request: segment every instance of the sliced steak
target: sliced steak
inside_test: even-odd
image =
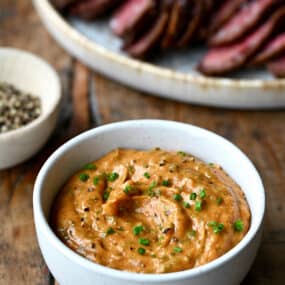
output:
[[[112,18],[110,25],[112,30],[114,34],[121,37],[125,36],[130,33],[137,29],[137,27],[145,23],[151,15],[155,13],[156,1],[152,0],[128,0],[121,6]]]
[[[275,76],[279,78],[285,78],[285,54],[280,57],[275,59],[267,64],[267,69]]]
[[[78,1],[70,7],[70,14],[80,17],[87,20],[91,20],[103,15],[104,14],[108,12],[117,7],[117,5],[123,0],[81,0],[83,1]]]
[[[242,6],[248,2],[248,0],[227,0],[225,1],[224,2],[216,13],[214,13],[214,14],[211,21],[211,29],[213,32],[217,30],[233,16]]]
[[[276,4],[279,0],[255,0],[244,7],[223,26],[212,36],[209,42],[211,46],[225,45],[236,41],[246,34],[256,26],[268,10]]]
[[[188,23],[184,32],[178,41],[177,44],[178,47],[184,47],[188,45],[193,39],[196,34],[202,19],[203,8],[203,4],[202,1],[198,0],[192,0],[192,4],[191,15],[189,18]]]
[[[62,10],[66,8],[71,4],[75,3],[75,2],[79,0],[51,0],[51,2],[57,9]]]
[[[209,75],[217,75],[226,73],[234,70],[240,67],[245,64],[248,59],[255,54],[257,50],[261,47],[274,31],[274,30],[279,28],[282,23],[284,24],[285,18],[285,8],[283,8],[274,13],[266,23],[265,23],[254,32],[248,36],[242,41],[239,43],[229,46],[212,48],[205,56],[199,64],[198,69],[203,73]]]
[[[285,53],[285,32],[284,32],[271,39],[265,46],[252,60],[251,63],[254,65],[258,65],[263,64],[275,57]]]
[[[211,16],[215,7],[216,9],[219,1],[208,0],[204,0],[203,3],[203,11],[201,19],[201,23],[199,28],[197,37],[199,41],[203,41],[208,38],[208,36],[210,32],[210,27],[209,23]]]
[[[165,6],[160,13],[157,19],[148,31],[141,37],[138,40],[131,44],[125,47],[124,50],[129,54],[134,57],[141,58],[146,56],[160,41],[166,28],[169,17],[169,6],[165,5]]]
[[[187,20],[189,16],[189,8],[190,10],[189,3],[191,1],[185,0],[174,0],[170,14],[170,16],[164,37],[163,37],[161,46],[164,48],[168,48],[175,45],[175,42],[177,39],[181,34],[187,23]]]

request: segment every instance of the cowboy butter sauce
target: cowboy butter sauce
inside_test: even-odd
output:
[[[243,193],[240,188],[218,165],[205,163],[194,157],[181,151],[173,152],[157,149],[145,151],[122,149],[116,149],[93,163],[87,164],[84,168],[69,179],[54,201],[51,216],[51,224],[56,234],[68,247],[90,260],[102,265],[121,270],[143,273],[161,273],[181,271],[202,265],[211,261],[224,254],[240,242],[247,232],[250,224],[250,211]]]

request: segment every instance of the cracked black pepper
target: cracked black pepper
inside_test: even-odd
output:
[[[37,118],[38,118],[41,113],[41,105],[40,98],[32,95],[26,92],[20,90],[16,87],[10,84],[3,82],[2,84],[0,81],[0,133],[4,133],[13,130],[17,129],[28,124]]]

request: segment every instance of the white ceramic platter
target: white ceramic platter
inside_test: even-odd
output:
[[[102,73],[111,78],[137,89],[159,96],[197,104],[234,108],[254,109],[263,108],[278,108],[285,107],[285,79],[274,79],[266,70],[253,70],[238,72],[230,78],[213,78],[202,76],[196,72],[194,67],[204,51],[198,47],[185,52],[170,53],[160,56],[151,63],[144,62],[130,58],[120,52],[120,41],[111,34],[106,21],[97,21],[93,23],[89,23],[76,19],[64,19],[52,6],[48,0],[32,0],[44,24],[57,41],[69,52],[74,56],[93,69]]]

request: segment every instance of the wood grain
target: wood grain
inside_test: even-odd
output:
[[[0,285],[28,284],[47,285],[56,284],[44,263],[37,244],[33,223],[32,206],[32,198],[33,186],[38,171],[45,160],[54,150],[69,138],[96,125],[123,120],[143,118],[154,118],[180,121],[197,125],[213,131],[227,138],[236,144],[252,159],[262,176],[267,194],[267,209],[263,242],[253,267],[242,284],[264,285],[268,284],[277,285],[284,283],[285,273],[284,269],[285,259],[285,216],[284,209],[285,193],[283,185],[285,176],[285,134],[284,129],[285,111],[260,111],[248,112],[227,110],[193,106],[153,97],[130,89],[109,80],[97,74],[92,75],[88,69],[73,59],[58,46],[48,34],[42,25],[32,6],[31,1],[21,0],[0,0],[0,45],[21,48],[38,54],[55,66],[60,75],[63,86],[63,100],[58,125],[53,136],[40,153],[28,161],[16,167],[0,172]],[[236,167],[240,167],[236,161]]]
[[[48,285],[51,281],[51,277],[38,248],[33,221],[32,204],[33,185],[39,169],[45,159],[64,139],[64,135],[57,131],[46,147],[41,153],[29,161],[18,166],[4,171],[0,171],[0,264],[0,284],[6,285],[25,284],[29,285],[34,284]],[[68,85],[71,77],[68,71],[72,69],[72,59],[58,47],[45,30],[42,25],[32,6],[31,1],[19,0],[0,0],[0,45],[25,49],[41,56],[54,65],[61,76],[65,89],[69,89]],[[63,127],[64,119],[59,127]]]

